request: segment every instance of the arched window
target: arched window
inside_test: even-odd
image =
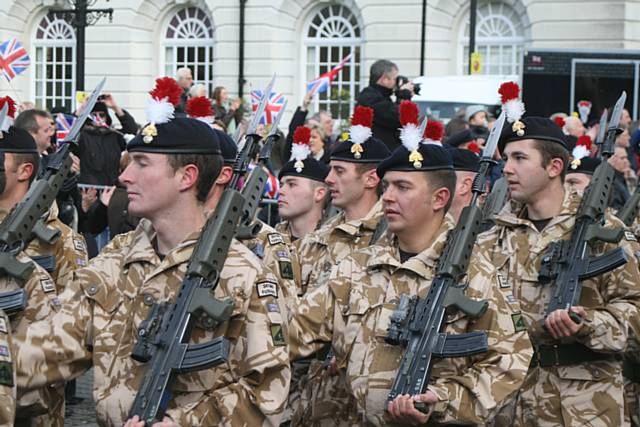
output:
[[[361,64],[361,50],[362,38],[360,24],[350,9],[341,5],[330,5],[324,7],[314,14],[306,28],[304,41],[305,87],[306,83],[336,67],[342,59],[352,54],[350,59],[332,82],[329,90],[316,96],[314,101],[316,110],[326,110],[331,112],[334,118],[348,119],[355,104],[355,100],[360,90]]]
[[[75,76],[76,42],[74,29],[63,19],[51,12],[43,17],[37,26],[33,43],[35,50],[35,75],[33,80],[34,84],[35,102],[39,108],[50,109],[56,106],[63,106],[69,109],[73,108],[75,89]]]
[[[195,7],[190,7],[179,10],[171,17],[164,31],[162,44],[164,63],[164,74],[175,78],[177,69],[187,67],[191,69],[195,83],[203,83],[207,88],[209,97],[213,91],[212,85],[213,71],[213,27],[210,19],[202,9]]]
[[[509,74],[520,74],[524,43],[524,30],[520,17],[514,9],[507,4],[496,2],[488,2],[478,5],[476,21],[476,52],[481,53],[482,63],[482,74],[504,75]],[[469,13],[467,13],[462,26],[460,36],[461,50],[461,70],[463,75],[468,72],[469,32]]]

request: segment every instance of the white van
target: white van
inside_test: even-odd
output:
[[[460,111],[470,105],[484,105],[493,115],[500,107],[500,96],[497,91],[503,82],[514,81],[520,84],[520,76],[516,75],[457,75],[455,76],[438,76],[430,77],[424,76],[416,78],[412,82],[420,84],[420,95],[413,96],[412,101],[418,104],[422,113],[426,113],[446,123]]]

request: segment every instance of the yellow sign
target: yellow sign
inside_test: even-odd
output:
[[[471,74],[481,74],[482,72],[482,57],[480,53],[476,52],[473,52],[471,56]]]

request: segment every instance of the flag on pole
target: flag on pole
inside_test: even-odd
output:
[[[17,40],[17,38],[13,38],[0,44],[0,68],[8,81],[12,80],[16,75],[25,71],[30,64],[30,59],[28,54],[22,43]]]
[[[55,118],[56,130],[56,135],[58,140],[61,141],[67,136],[75,121],[76,120],[75,116],[61,113],[58,113]]]
[[[319,93],[327,92],[331,83],[342,69],[343,69],[347,62],[351,59],[352,53],[350,53],[338,63],[336,67],[327,72],[322,74],[318,77],[307,84],[307,93],[312,97]]]
[[[259,124],[268,125],[272,124],[277,114],[284,106],[286,99],[282,93],[271,92],[263,113],[260,119]],[[263,91],[261,90],[252,90],[251,95],[252,111],[255,113],[262,97]]]

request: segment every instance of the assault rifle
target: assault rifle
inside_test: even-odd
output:
[[[619,123],[626,98],[624,90],[614,107],[605,138],[598,137],[596,143],[599,148],[599,156],[602,161],[595,170],[590,184],[586,189],[576,215],[575,222],[569,240],[552,242],[543,255],[539,278],[540,283],[552,283],[553,292],[546,310],[546,316],[559,309],[567,310],[572,306],[579,305],[582,287],[581,281],[601,275],[627,263],[627,257],[622,248],[616,248],[596,257],[590,257],[595,245],[599,241],[618,243],[624,233],[622,229],[604,229],[605,213],[612,189],[615,171],[607,160],[613,153],[615,138],[621,131]],[[577,324],[581,321],[580,316],[571,312],[570,316]],[[607,112],[601,120],[601,132],[603,132]]]
[[[486,198],[482,210],[482,225],[481,230],[484,231],[488,230],[494,226],[494,218],[502,209],[506,203],[508,198],[508,186],[505,177],[503,176],[498,179],[495,182],[492,189]]]
[[[476,331],[452,336],[442,332],[447,309],[456,308],[472,318],[479,318],[486,310],[488,302],[469,299],[464,294],[464,285],[460,284],[466,274],[474,245],[479,232],[482,212],[478,205],[478,199],[486,190],[486,184],[491,169],[496,162],[492,159],[505,121],[504,111],[498,119],[489,136],[480,161],[480,169],[474,180],[472,188],[473,196],[469,206],[463,209],[459,220],[449,239],[438,265],[427,295],[423,298],[415,296],[402,295],[397,309],[392,313],[386,341],[393,345],[401,345],[406,347],[395,380],[386,400],[390,402],[400,395],[415,395],[424,393],[428,385],[434,358],[464,357],[488,351],[488,339],[485,331]],[[428,409],[424,403],[416,403],[416,408],[426,413]]]
[[[9,275],[24,281],[29,277],[35,267],[30,263],[21,263],[16,258],[17,254],[25,248],[33,235],[34,229],[38,230],[37,223],[40,218],[50,207],[71,167],[70,148],[76,141],[84,124],[92,109],[107,79],[103,79],[94,90],[87,102],[82,113],[78,118],[58,150],[53,154],[41,178],[35,181],[20,202],[16,204],[0,224],[0,275]]]
[[[153,305],[147,318],[139,325],[137,341],[132,352],[132,358],[139,362],[149,362],[142,382],[129,413],[129,419],[136,415],[149,426],[162,420],[171,399],[173,385],[178,374],[210,368],[227,361],[230,346],[228,341],[223,335],[205,343],[189,344],[192,330],[197,320],[208,329],[212,330],[229,319],[235,305],[231,299],[219,300],[213,294],[219,283],[221,272],[243,211],[244,200],[241,194],[232,189],[225,189],[214,213],[206,223],[191,256],[184,279],[174,302],[158,303]]]
[[[628,227],[632,225],[634,221],[638,216],[640,200],[640,185],[638,185],[634,192],[617,214],[618,218]]]

